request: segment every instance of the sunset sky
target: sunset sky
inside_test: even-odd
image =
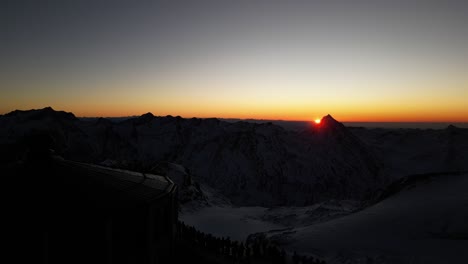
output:
[[[179,115],[185,117],[215,117],[311,120],[329,114],[341,121],[449,121],[468,122],[468,5],[461,1],[333,1],[220,1],[25,1],[3,1],[0,10],[0,115],[15,110],[47,107],[73,112],[76,116],[128,116],[151,112],[156,115]]]

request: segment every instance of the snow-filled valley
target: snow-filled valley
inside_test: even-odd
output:
[[[429,176],[406,186],[402,191],[370,207],[356,213],[326,222],[308,226],[295,228],[285,231],[278,231],[268,232],[268,236],[278,240],[290,250],[322,256],[328,256],[329,263],[360,263],[371,260],[375,263],[465,263],[468,258],[468,197],[468,174],[441,174],[436,176]]]

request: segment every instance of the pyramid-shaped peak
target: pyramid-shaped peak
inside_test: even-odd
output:
[[[335,124],[335,125],[340,124],[342,124],[336,120],[329,114],[327,115],[323,117],[322,116],[321,122],[322,124],[326,124],[330,125]]]
[[[329,114],[321,118],[319,125],[320,131],[329,131],[342,130],[345,128],[343,124],[336,120]]]
[[[327,116],[322,117],[322,121],[328,121],[339,122],[337,121],[329,114],[325,115]]]

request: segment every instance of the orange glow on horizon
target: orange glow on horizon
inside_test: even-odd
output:
[[[405,111],[408,109],[397,109],[383,108],[370,110],[365,108],[348,110],[343,108],[336,108],[332,106],[328,109],[310,109],[297,107],[295,108],[286,108],[272,109],[268,107],[251,109],[247,107],[243,108],[223,108],[213,109],[209,107],[189,107],[185,108],[178,106],[159,105],[159,107],[151,106],[147,104],[134,107],[130,105],[122,106],[106,105],[106,106],[90,104],[85,107],[76,105],[55,104],[49,104],[55,110],[60,111],[72,112],[76,117],[117,117],[138,116],[148,112],[152,113],[156,116],[164,116],[169,115],[187,118],[197,117],[198,118],[221,118],[271,120],[298,121],[305,121],[310,120],[310,116],[316,115],[320,116],[329,113],[339,122],[442,122],[446,123],[455,122],[468,122],[468,111],[448,111],[426,112],[421,109],[410,111]],[[1,114],[5,114],[17,109],[21,110],[40,109],[49,106],[48,104],[40,105],[8,108],[2,108]],[[311,121],[315,124],[319,124],[322,119],[318,118]]]
[[[454,122],[468,122],[468,109],[463,98],[447,103],[431,104],[423,100],[408,102],[369,102],[365,103],[351,101],[343,102],[323,102],[312,104],[308,102],[293,102],[285,101],[278,103],[274,102],[225,100],[211,100],[207,98],[201,98],[197,100],[190,98],[167,98],[149,97],[141,99],[133,98],[128,99],[118,97],[106,101],[101,98],[86,101],[80,100],[69,102],[62,100],[25,100],[19,105],[12,100],[0,106],[0,114],[5,114],[17,109],[21,110],[40,109],[49,106],[56,110],[71,112],[78,117],[114,117],[137,116],[150,112],[157,116],[171,115],[186,118],[227,118],[296,121],[306,121],[316,123],[316,118],[311,120],[310,116],[320,117],[330,114],[339,122],[443,122],[447,123]]]

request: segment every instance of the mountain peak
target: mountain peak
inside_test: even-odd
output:
[[[329,114],[325,116],[321,119],[320,125],[327,127],[338,127],[344,126],[341,123],[336,120]]]
[[[48,107],[43,107],[45,108],[39,110],[43,111],[50,112],[55,112],[55,110],[50,106],[46,106]]]
[[[329,122],[339,122],[337,121],[329,114],[325,115],[327,116],[322,117],[322,121]]]
[[[56,119],[69,120],[74,121],[78,120],[73,113],[69,112],[61,111],[54,110],[52,107],[49,106],[42,109],[38,110],[37,109],[37,113],[35,117],[36,118],[40,119],[41,118],[50,117]]]
[[[133,120],[131,121],[135,123],[133,124],[139,125],[147,123],[152,121],[155,117],[151,112],[149,112],[140,116]]]
[[[146,118],[154,118],[154,115],[150,112],[148,112],[144,114],[139,117]]]
[[[73,113],[69,112],[61,111],[57,111],[52,108],[52,107],[49,106],[41,109],[23,110],[15,110],[5,115],[6,116],[14,117],[18,117],[27,119],[36,120],[46,118],[60,119],[67,120],[75,121],[78,120]]]

